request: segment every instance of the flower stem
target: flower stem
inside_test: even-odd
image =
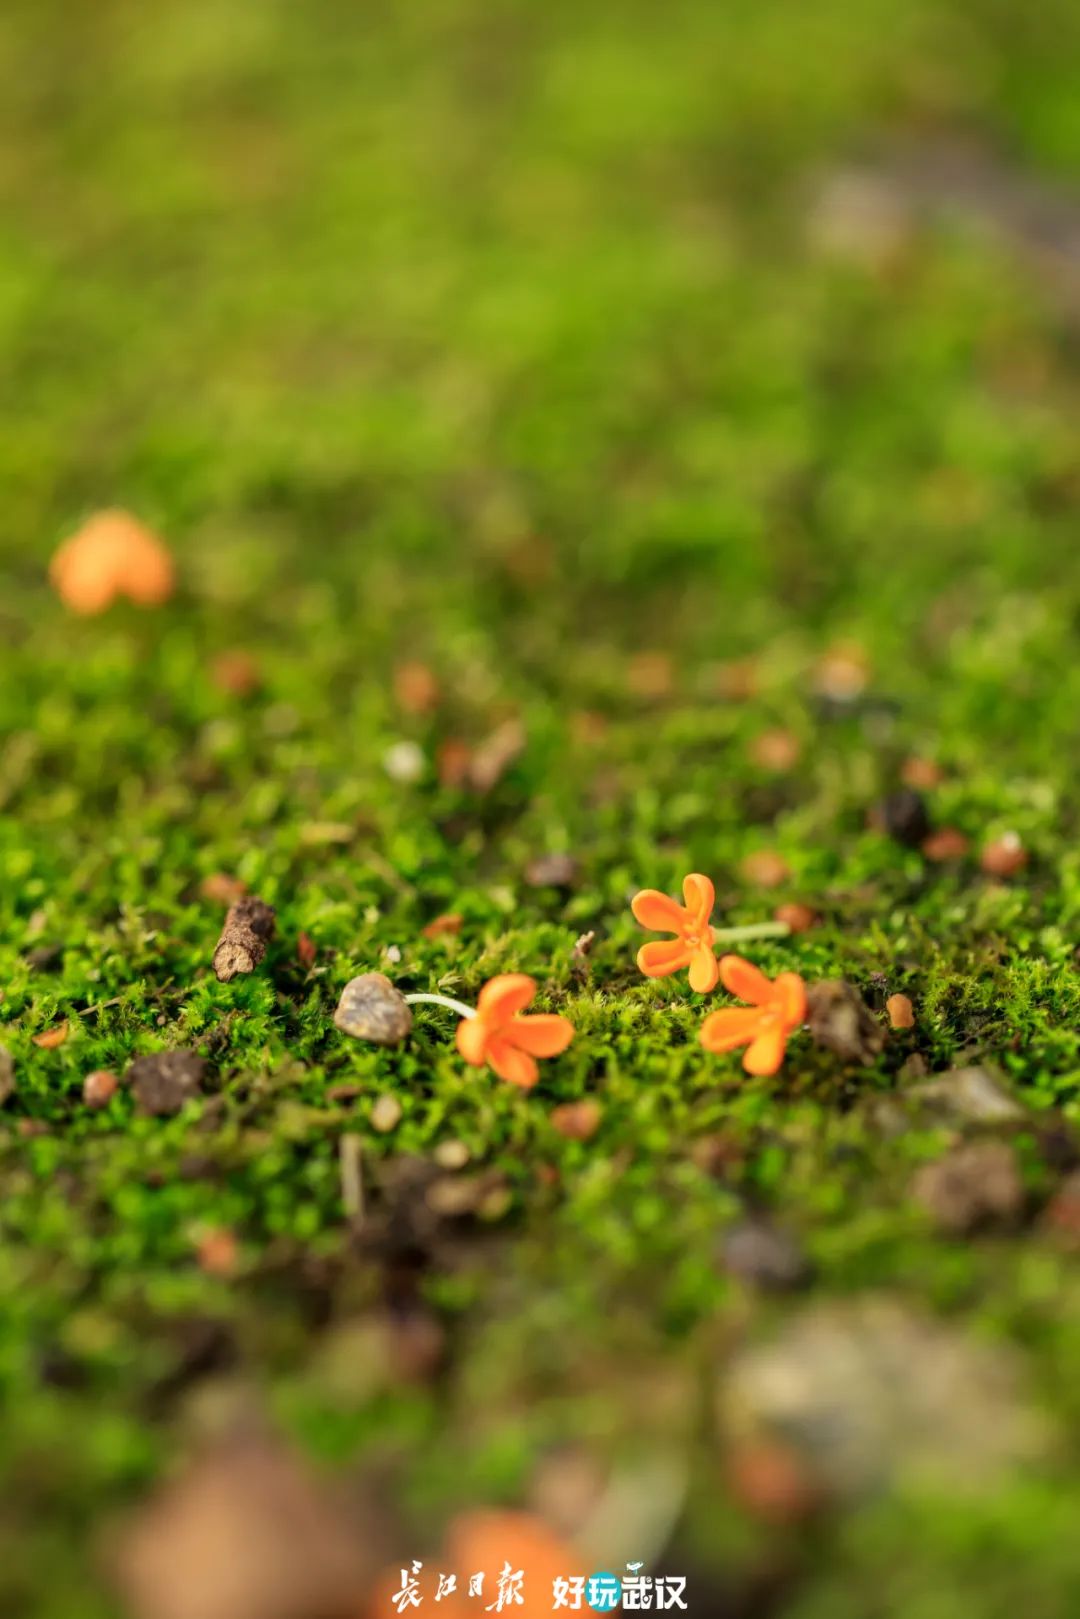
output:
[[[761,938],[781,938],[789,936],[792,930],[788,923],[779,921],[770,921],[726,928],[713,929],[714,940],[720,942],[736,942]]]
[[[472,1018],[477,1015],[476,1010],[461,1002],[449,997],[436,994],[418,993],[404,996],[404,1000],[409,1004],[427,1003],[442,1006],[451,1010],[466,1018]]]

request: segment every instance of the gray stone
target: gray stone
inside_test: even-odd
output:
[[[345,986],[334,1016],[334,1025],[349,1035],[383,1045],[395,1045],[404,1040],[411,1032],[413,1021],[412,1012],[402,995],[384,974],[372,972],[356,976]]]
[[[855,1301],[813,1305],[788,1321],[769,1345],[750,1347],[737,1356],[720,1391],[721,1416],[728,1434],[734,1439],[778,1439],[798,1451],[816,1475],[840,1496],[857,1497],[898,1482],[942,1489],[992,1489],[1013,1470],[1047,1453],[1052,1440],[1046,1418],[1029,1403],[1022,1385],[1020,1363],[1006,1346],[979,1343],[889,1297],[873,1297]]]
[[[126,1076],[142,1112],[154,1116],[176,1114],[186,1102],[199,1095],[206,1064],[196,1053],[188,1050],[172,1050],[142,1056],[133,1062]]]
[[[998,1077],[986,1067],[972,1066],[952,1070],[911,1088],[906,1094],[912,1099],[952,1118],[983,1124],[1019,1122],[1025,1118],[1025,1112],[1006,1090]]]

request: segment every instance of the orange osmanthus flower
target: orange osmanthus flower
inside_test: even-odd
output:
[[[736,955],[724,955],[719,962],[719,975],[726,989],[750,1005],[744,1008],[725,1008],[709,1014],[701,1028],[699,1038],[706,1050],[715,1053],[731,1051],[746,1045],[743,1067],[750,1074],[762,1076],[775,1074],[783,1061],[787,1038],[804,1020],[806,1013],[805,983],[797,973],[785,972],[772,981],[751,963]]]
[[[105,611],[118,596],[125,596],[141,606],[158,606],[171,596],[176,580],[171,556],[159,538],[129,513],[119,510],[105,510],[94,515],[56,551],[50,566],[50,579],[65,604],[78,614],[93,615]]]
[[[555,1014],[520,1015],[536,994],[537,984],[528,974],[513,973],[495,976],[480,991],[476,1014],[462,1020],[457,1029],[456,1043],[460,1053],[467,1063],[478,1067],[487,1062],[501,1079],[525,1089],[535,1086],[540,1075],[535,1058],[554,1056],[564,1051],[573,1039],[575,1028],[566,1017]]]
[[[674,933],[674,940],[648,942],[638,951],[637,964],[642,973],[650,977],[668,976],[688,966],[691,990],[706,994],[716,986],[720,971],[713,950],[713,932],[709,924],[715,897],[714,884],[702,874],[689,874],[683,881],[684,906],[657,890],[645,890],[634,896],[631,907],[636,920],[644,927],[653,931]]]

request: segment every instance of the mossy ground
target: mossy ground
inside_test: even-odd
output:
[[[1066,186],[1080,171],[1077,8],[818,0],[813,6],[449,1],[368,11],[343,3],[22,3],[4,9],[0,445],[0,1038],[16,1059],[17,1090],[0,1115],[1,1591],[10,1612],[47,1619],[112,1613],[89,1569],[98,1527],[171,1462],[200,1373],[258,1383],[283,1427],[335,1466],[395,1465],[418,1543],[465,1502],[520,1499],[539,1455],[560,1438],[616,1450],[658,1426],[695,1433],[695,1486],[682,1543],[704,1569],[788,1568],[776,1611],[803,1619],[1061,1617],[1078,1611],[1080,1285],[1073,1260],[1039,1228],[955,1242],[935,1234],[908,1194],[912,1167],[944,1146],[941,1128],[883,1135],[864,1106],[916,1051],[936,1070],[969,1053],[997,1059],[1031,1112],[1074,1119],[1080,1091],[1077,808],[1080,361],[1069,274],[965,214],[909,218],[891,246],[827,253],[812,219],[819,177],[894,144],[961,134],[1033,180]],[[719,1345],[766,1330],[790,1305],[752,1302],[717,1263],[717,1238],[748,1200],[772,1208],[806,1245],[819,1296],[889,1291],[1018,1349],[1059,1433],[1051,1461],[972,1502],[894,1495],[773,1544],[729,1496],[709,1418],[689,1416]],[[724,920],[753,921],[794,897],[821,908],[819,929],[753,952],[765,968],[853,979],[875,1004],[904,989],[918,1018],[871,1069],[847,1069],[800,1037],[776,1079],[752,1080],[695,1044],[701,1011],[680,983],[641,981],[628,895],[641,884],[673,889],[687,869],[714,875]],[[510,1195],[423,1285],[449,1331],[449,1365],[433,1388],[336,1387],[321,1358],[327,1325],[364,1316],[378,1279],[344,1221],[339,1160],[341,1134],[358,1134],[367,1166],[459,1139]],[[425,1013],[403,1052],[352,1044],[330,1024],[340,986],[394,948],[398,983],[470,996],[496,971],[528,970],[580,1032],[528,1096],[462,1066],[441,1013]],[[47,589],[50,550],[88,510],[121,503],[157,526],[177,551],[183,587],[167,609],[74,622]],[[967,860],[940,868],[866,829],[866,813],[911,753],[942,762],[933,814],[981,841],[1014,828],[1032,853],[1026,873],[998,884]],[[195,1045],[212,1060],[211,1096],[174,1119],[139,1119],[123,1089],[103,1113],[82,1104],[84,1074],[171,1045]],[[488,795],[390,780],[381,760],[393,741],[480,740],[510,712],[523,720],[526,748]],[[278,906],[280,938],[260,972],[222,987],[207,970],[221,920],[199,883],[224,870]],[[819,705],[807,671],[838,640],[863,646],[872,670],[865,701],[836,713]],[[407,657],[436,671],[445,697],[427,720],[401,715],[391,673]],[[548,1120],[553,1104],[587,1095],[604,1107],[592,1142],[567,1142]],[[221,692],[212,659],[238,647],[257,655],[263,686],[247,698]],[[801,738],[798,766],[777,777],[753,764],[752,739],[778,725]],[[572,894],[526,884],[529,860],[565,849],[582,863]],[[792,879],[767,896],[740,880],[741,860],[763,846],[785,855]],[[195,1262],[201,1232],[236,1233],[238,1274],[217,1280]],[[1035,1206],[1056,1182],[1034,1126],[1016,1138]],[[717,665],[753,658],[756,693],[724,698]],[[396,1132],[371,1130],[372,1100],[391,1092],[404,1110]],[[670,659],[671,680],[643,693],[641,654]],[[427,941],[421,927],[448,909],[464,916],[460,934]],[[723,1132],[725,1173],[710,1174],[694,1144]],[[574,937],[597,930],[587,979],[570,968]],[[67,1043],[42,1051],[31,1037],[66,1017]],[[310,972],[294,955],[301,930],[319,946]]]

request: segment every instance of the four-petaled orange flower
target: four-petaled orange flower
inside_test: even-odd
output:
[[[67,606],[79,614],[92,615],[105,611],[118,596],[125,596],[141,606],[158,606],[171,596],[175,582],[172,558],[160,539],[128,512],[107,509],[94,515],[56,551],[49,569],[52,583]]]
[[[637,962],[642,973],[651,977],[667,976],[689,966],[690,988],[699,993],[707,993],[715,987],[720,974],[713,948],[713,934],[709,922],[715,898],[714,884],[702,874],[689,874],[683,881],[684,906],[657,890],[645,890],[635,895],[631,907],[636,920],[644,927],[654,931],[673,932],[676,937],[670,941],[652,941],[638,951]]]
[[[498,1077],[527,1090],[536,1084],[539,1076],[536,1058],[554,1056],[565,1050],[574,1037],[574,1027],[567,1018],[556,1014],[521,1015],[524,1008],[532,1002],[537,988],[535,981],[525,974],[513,973],[495,976],[480,991],[476,1015],[459,1023],[456,1039],[458,1050],[467,1063],[478,1067],[488,1062]]]
[[[787,1038],[804,1020],[806,1013],[805,983],[797,973],[783,972],[772,981],[751,963],[738,956],[728,954],[719,961],[719,975],[726,989],[750,1005],[744,1008],[726,1008],[713,1012],[704,1020],[699,1037],[706,1050],[715,1053],[731,1051],[746,1045],[743,1066],[748,1073],[761,1076],[776,1074],[783,1060]]]

